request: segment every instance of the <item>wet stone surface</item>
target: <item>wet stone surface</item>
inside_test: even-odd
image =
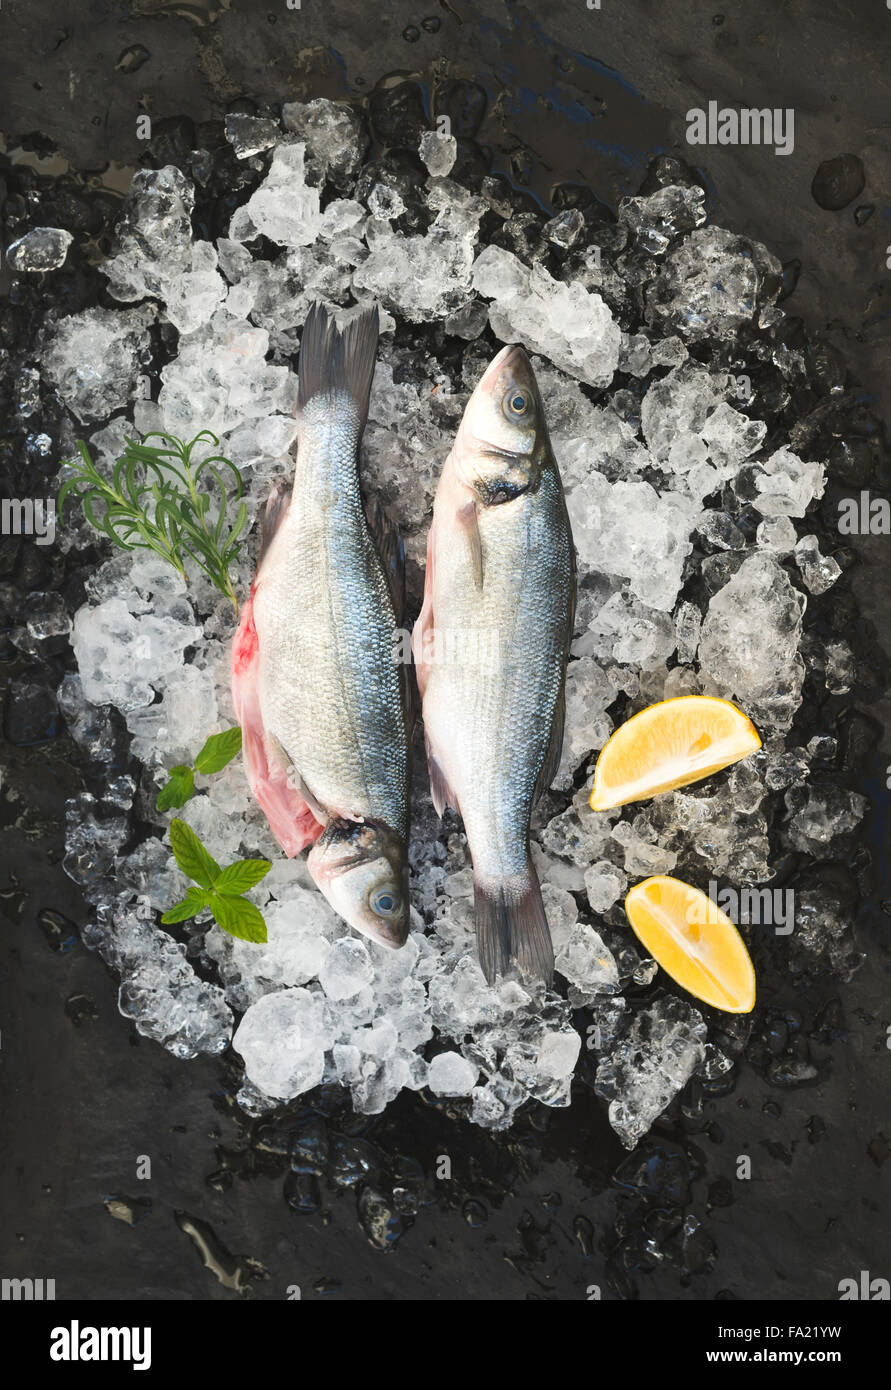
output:
[[[436,1044],[407,1043],[431,1068],[381,1108],[354,1079],[347,1041],[334,1074],[282,1106],[246,1086],[240,1056],[227,1048],[234,1018],[270,996],[224,941],[153,923],[175,880],[151,807],[154,767],[198,746],[221,690],[226,618],[203,593],[194,608],[152,565],[123,566],[79,523],[54,547],[4,535],[0,563],[8,623],[3,830],[16,871],[2,902],[9,971],[11,1201],[22,1238],[9,1250],[9,1273],[53,1267],[60,1297],[283,1298],[296,1282],[306,1297],[579,1298],[595,1283],[607,1298],[833,1297],[840,1278],[880,1264],[876,1187],[889,1148],[882,1130],[886,919],[881,910],[880,828],[862,814],[883,783],[884,656],[858,606],[880,553],[867,542],[840,548],[836,504],[852,483],[882,489],[888,480],[883,428],[830,344],[774,309],[783,284],[781,262],[749,238],[707,223],[696,172],[664,158],[622,192],[664,196],[623,204],[618,221],[583,184],[559,199],[581,216],[560,221],[494,172],[473,140],[486,115],[480,87],[452,80],[436,98],[454,114],[453,189],[424,185],[445,161],[429,144],[424,88],[412,81],[379,86],[366,115],[328,133],[321,113],[244,103],[157,123],[142,181],[127,206],[78,180],[6,166],[5,236],[21,240],[33,226],[71,229],[66,260],[41,283],[22,265],[0,317],[5,390],[12,405],[1,446],[12,495],[52,494],[55,465],[84,431],[111,458],[139,376],[153,380],[136,423],[186,426],[193,407],[213,408],[258,501],[284,464],[298,327],[314,294],[345,302],[351,287],[380,296],[399,327],[383,354],[365,453],[371,483],[406,515],[414,592],[437,458],[497,337],[520,335],[536,353],[585,573],[571,676],[567,758],[536,825],[564,967],[561,1001],[550,1001],[552,1037],[600,1035],[544,1086],[524,1031],[467,1035],[467,1011],[502,1008],[469,988],[465,849],[454,827],[436,828],[419,783],[419,836],[435,849],[415,863],[418,906],[444,968]],[[756,1015],[741,1020],[689,1009],[632,949],[618,902],[627,880],[660,870],[795,887],[800,919],[791,940],[756,927],[749,935],[762,989]],[[726,677],[747,611],[758,659],[734,670],[732,694],[755,701],[771,735],[758,762],[590,829],[574,796],[593,749],[639,704]],[[687,1051],[632,1115],[620,1111],[643,1043],[682,1025]],[[202,835],[259,835],[236,785],[194,805]],[[110,672],[102,642],[127,643],[147,620],[164,652],[164,688],[135,659]],[[300,961],[333,1002],[363,981],[363,960]],[[428,470],[412,499],[404,495],[406,423],[427,446]],[[576,351],[572,315],[599,314],[595,353]],[[224,379],[232,318],[256,345]],[[631,508],[647,521],[639,555],[629,555],[619,521]],[[468,1072],[488,1066],[494,1079],[469,1123]],[[282,146],[291,194],[306,169],[303,200],[279,196],[272,151]],[[295,960],[272,954],[269,980],[292,987]],[[202,363],[223,363],[224,390],[209,395]],[[333,952],[344,936],[322,921],[314,936]],[[160,743],[158,703],[183,749]],[[122,81],[150,60],[120,53]],[[742,375],[755,385],[748,403],[728,389]],[[517,158],[515,173],[535,181],[534,160]],[[137,892],[149,898],[148,918],[131,911]],[[410,243],[412,280],[397,273]],[[63,873],[64,801],[71,803]],[[432,370],[442,403],[427,402]],[[745,1155],[758,1182],[738,1177]]]

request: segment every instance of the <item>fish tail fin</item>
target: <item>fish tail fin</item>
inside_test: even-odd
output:
[[[537,874],[530,857],[526,873],[500,879],[476,875],[474,880],[477,938],[480,963],[487,980],[491,985],[497,975],[506,976],[512,972],[529,981],[540,979],[549,985],[553,975],[554,953]]]
[[[375,307],[356,315],[341,331],[324,306],[314,303],[307,316],[302,333],[299,358],[298,410],[302,415],[313,399],[324,398],[333,403],[334,399],[346,396],[352,401],[356,417],[357,432],[361,433],[366,421],[379,332],[379,316]]]

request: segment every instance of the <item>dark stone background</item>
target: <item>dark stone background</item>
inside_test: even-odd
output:
[[[378,7],[314,0],[291,12],[282,0],[176,3],[150,0],[4,0],[0,14],[0,123],[10,151],[39,131],[75,168],[98,171],[137,162],[136,115],[213,117],[238,98],[274,103],[320,95],[361,98],[389,73],[429,82],[433,72],[481,81],[490,99],[482,134],[504,169],[521,148],[531,156],[530,187],[545,203],[554,182],[587,181],[608,204],[638,187],[648,158],[661,149],[692,157],[708,178],[713,219],[803,263],[797,290],[784,307],[830,335],[887,416],[891,396],[886,246],[891,240],[888,102],[891,12],[877,2],[823,7],[816,0],[744,4],[605,0],[599,13],[578,0],[554,0],[545,8],[456,0]],[[281,1180],[254,1169],[222,1194],[204,1183],[219,1163],[216,1144],[238,1148],[240,1131],[223,1098],[220,1064],[205,1059],[185,1065],[135,1035],[116,1009],[114,983],[82,945],[53,953],[35,920],[39,907],[82,917],[75,888],[61,871],[61,802],[80,785],[67,738],[31,750],[4,748],[3,845],[20,888],[0,899],[5,966],[2,1018],[3,1129],[1,1274],[56,1278],[57,1298],[231,1299],[237,1296],[205,1270],[173,1214],[181,1209],[210,1224],[230,1253],[260,1261],[271,1277],[251,1285],[255,1298],[281,1299],[295,1282],[312,1299],[317,1280],[336,1279],[346,1299],[580,1299],[595,1282],[612,1298],[607,1265],[624,1196],[611,1178],[624,1155],[597,1102],[585,1092],[542,1133],[528,1122],[497,1140],[405,1098],[374,1129],[375,1143],[421,1160],[434,1198],[389,1255],[373,1249],[358,1223],[354,1192],[326,1190],[322,1213],[297,1216],[282,1201]],[[691,1278],[667,1263],[632,1280],[641,1299],[832,1299],[843,1276],[891,1273],[883,1200],[888,1184],[888,938],[880,888],[857,925],[867,964],[842,991],[830,980],[805,1002],[810,1017],[840,994],[840,1017],[813,1044],[824,1060],[818,1085],[781,1093],[745,1066],[733,1095],[706,1102],[704,1121],[656,1129],[664,1145],[682,1138],[698,1169],[688,1207],[703,1222],[718,1255]],[[797,142],[790,158],[762,148],[719,147],[690,152],[684,144],[685,111],[709,101],[795,108]],[[843,153],[859,154],[867,170],[864,194],[840,212],[823,212],[809,194],[819,161]],[[860,540],[854,582],[863,613],[889,634],[887,539]],[[891,761],[891,708],[886,697],[875,709],[886,733],[863,782],[876,804],[871,834],[882,863],[887,850],[885,764]],[[110,1217],[103,1201],[114,1194],[151,1199],[153,1209],[132,1227]],[[74,1026],[64,1002],[79,993],[95,1001],[96,1017]],[[435,1154],[450,1153],[455,1178],[448,1197],[432,1178]],[[775,1008],[803,1008],[795,984],[781,982],[768,1002]],[[467,1197],[485,1202],[489,1221],[473,1230],[461,1212]],[[151,56],[133,73],[116,68],[122,52],[142,44]],[[736,1154],[752,1155],[753,1181],[734,1182]],[[572,1233],[578,1216],[594,1227],[591,1252]],[[136,1157],[152,1156],[152,1182],[136,1181]],[[861,227],[853,208],[867,202],[877,209]]]

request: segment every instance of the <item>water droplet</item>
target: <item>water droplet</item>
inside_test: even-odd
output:
[[[150,51],[142,45],[136,44],[123,50],[116,64],[116,70],[126,73],[136,72],[151,56]]]
[[[420,30],[414,26],[407,26],[403,31],[402,36],[405,41],[411,43],[417,42],[420,37]]]
[[[99,1012],[94,1000],[88,995],[77,993],[70,996],[65,1003],[65,1012],[76,1028],[84,1023],[98,1018]]]
[[[590,1258],[593,1251],[594,1237],[594,1231],[593,1226],[589,1219],[581,1215],[576,1217],[573,1223],[573,1234],[585,1259]]]
[[[42,930],[48,946],[55,952],[61,954],[67,953],[77,941],[77,930],[75,924],[62,914],[50,909],[41,909],[37,915],[37,921]]]
[[[16,922],[21,919],[26,901],[26,895],[20,888],[16,877],[10,872],[9,877],[9,887],[0,892],[0,910],[9,920]]]
[[[486,1207],[480,1202],[474,1199],[470,1199],[464,1203],[462,1210],[464,1218],[468,1225],[475,1229],[482,1227],[487,1222],[488,1214]]]
[[[812,197],[821,208],[834,211],[842,209],[861,193],[865,184],[865,174],[862,162],[856,155],[844,154],[822,162],[818,167],[811,186]]]

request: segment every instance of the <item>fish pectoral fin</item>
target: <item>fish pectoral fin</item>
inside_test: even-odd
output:
[[[470,553],[470,557],[474,581],[478,590],[483,588],[483,566],[482,545],[479,527],[476,501],[472,499],[461,506],[456,513],[458,521],[466,537]]]
[[[557,772],[561,758],[564,732],[566,708],[565,685],[565,674],[554,712],[549,741],[540,773],[534,790],[533,805],[550,786]]]
[[[427,542],[424,594],[421,610],[412,632],[412,653],[416,671],[419,691],[422,699],[424,695],[429,677],[431,664],[431,641],[434,628],[433,596],[435,557],[434,526],[431,526]]]
[[[382,563],[390,592],[397,626],[401,627],[404,622],[406,603],[405,560],[404,545],[397,526],[384,510],[378,499],[374,498],[365,502],[365,514],[370,534]]]
[[[271,755],[269,761],[285,771],[289,781],[293,788],[304,801],[320,824],[325,825],[329,818],[326,810],[309,789],[304,779],[279,740],[273,733],[266,733],[267,740]]]
[[[433,750],[431,743],[425,734],[425,746],[427,755],[429,779],[433,804],[438,815],[441,819],[447,806],[461,814],[458,799],[451,787]]]
[[[474,888],[478,950],[481,967],[488,982],[493,984],[497,976],[507,977],[515,974],[525,981],[542,980],[550,986],[554,967],[554,953],[537,874],[530,857],[525,874],[503,879],[475,877]]]
[[[287,856],[293,857],[318,838],[324,828],[303,793],[278,742],[267,730],[263,720],[258,691],[259,643],[253,616],[253,602],[250,598],[242,608],[240,624],[233,643],[232,658],[232,692],[235,714],[242,730],[242,750],[246,773],[253,795],[263,811],[273,833]]]

